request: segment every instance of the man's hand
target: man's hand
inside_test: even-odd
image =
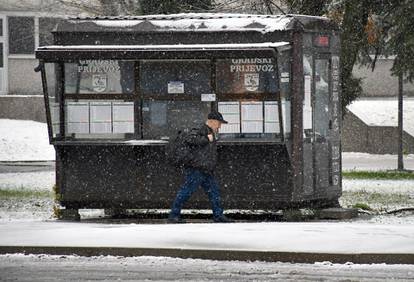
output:
[[[210,142],[213,142],[214,138],[213,134],[208,134],[208,138]]]

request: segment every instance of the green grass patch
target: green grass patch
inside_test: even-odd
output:
[[[372,209],[368,204],[364,203],[356,203],[351,207],[364,210],[371,211]]]
[[[10,198],[49,198],[53,197],[53,192],[51,191],[35,191],[27,189],[0,189],[0,197],[1,199]]]
[[[414,206],[414,200],[409,195],[399,194],[386,194],[374,192],[360,191],[344,191],[340,199],[339,199],[341,206],[346,207],[351,207],[371,211],[378,211],[394,209],[400,207],[407,207]]]
[[[394,180],[414,180],[414,174],[413,172],[405,171],[344,171],[346,172],[342,172],[342,174],[343,178],[348,179],[373,179]]]

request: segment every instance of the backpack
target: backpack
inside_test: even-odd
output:
[[[192,149],[190,145],[186,143],[186,138],[189,134],[181,131],[178,131],[176,136],[170,140],[166,148],[166,153],[168,162],[172,165],[178,168],[182,168],[191,161],[192,157]]]

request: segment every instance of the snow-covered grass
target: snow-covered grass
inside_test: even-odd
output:
[[[20,120],[0,119],[0,161],[26,161],[49,160],[55,160],[55,152],[53,146],[49,145],[47,125],[43,123],[25,120]]]

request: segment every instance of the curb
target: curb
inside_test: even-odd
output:
[[[35,246],[0,246],[0,254],[18,253],[31,254],[68,255],[91,256],[122,256],[126,257],[137,256],[160,256],[199,259],[222,260],[255,261],[302,263],[313,263],[326,261],[343,264],[349,262],[359,264],[379,264],[383,263],[390,264],[414,264],[414,254],[388,253],[376,253],[348,254],[293,252],[271,252],[249,251],[225,250],[176,249],[170,248],[123,248],[101,247],[71,247]]]

